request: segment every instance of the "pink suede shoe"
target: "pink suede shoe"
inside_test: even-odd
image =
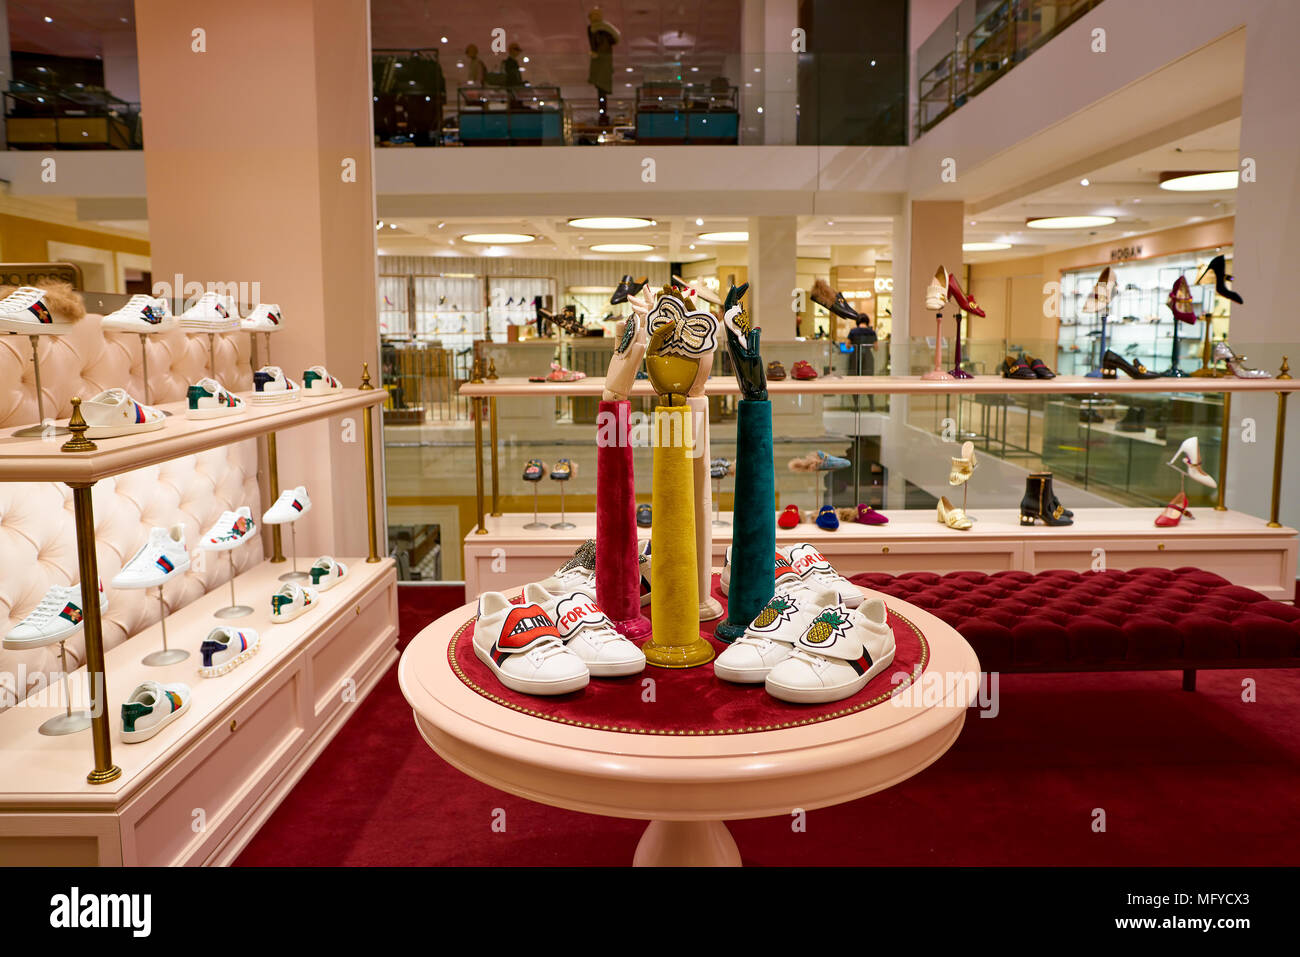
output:
[[[857,511],[857,517],[856,521],[861,524],[874,525],[883,525],[888,523],[888,518],[873,508],[864,504],[859,504]]]

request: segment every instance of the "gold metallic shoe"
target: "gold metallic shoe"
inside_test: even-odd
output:
[[[963,510],[954,506],[945,496],[941,496],[937,506],[937,518],[940,523],[957,530],[969,530],[973,524],[972,520],[966,516]]]
[[[962,454],[960,458],[955,457],[951,459],[951,469],[948,483],[953,486],[963,485],[970,480],[976,467],[973,442],[967,441],[962,446]]]

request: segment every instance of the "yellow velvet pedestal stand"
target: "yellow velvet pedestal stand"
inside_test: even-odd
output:
[[[649,663],[660,667],[687,668],[705,664],[715,656],[711,644],[699,634],[699,587],[697,574],[692,416],[689,406],[655,406],[653,430],[654,445],[652,498],[654,519],[651,535],[651,601],[652,637],[641,646]]]
[[[697,584],[699,604],[699,621],[707,621],[720,617],[723,612],[722,606],[711,594],[712,566],[712,528],[713,508],[710,473],[711,452],[709,435],[708,398],[704,396],[694,396],[687,399],[696,433],[696,442],[692,452],[694,494]]]

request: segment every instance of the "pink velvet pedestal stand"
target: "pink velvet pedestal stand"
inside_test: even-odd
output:
[[[692,466],[694,479],[695,497],[696,564],[699,581],[699,620],[706,621],[720,617],[723,610],[721,605],[711,594],[712,546],[712,511],[710,465],[711,459],[708,399],[704,395],[687,398],[695,430]]]
[[[637,556],[637,527],[635,521],[635,494],[633,450],[630,440],[630,402],[626,400],[601,400],[597,419],[596,566],[597,602],[618,631],[634,641],[651,635],[651,622],[641,613],[640,592],[640,575]]]

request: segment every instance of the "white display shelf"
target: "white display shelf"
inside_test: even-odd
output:
[[[871,526],[845,522],[833,533],[807,522],[790,529],[776,529],[777,544],[813,541],[842,573],[927,571],[931,572],[1069,569],[1081,572],[1102,566],[1113,569],[1195,566],[1276,599],[1293,600],[1297,560],[1297,531],[1288,527],[1270,528],[1264,520],[1239,512],[1198,507],[1175,528],[1156,528],[1153,521],[1162,508],[1076,508],[1073,526],[1020,526],[1018,509],[970,507],[975,526],[967,531],[952,530],[938,522],[931,509],[890,510],[888,525]],[[527,530],[522,527],[533,520],[531,512],[485,518],[485,535],[474,529],[464,539],[467,595],[517,586],[551,575],[583,541],[595,536],[595,513],[570,512],[565,517],[577,527],[565,530]],[[719,566],[731,539],[732,525],[712,527],[713,562]],[[551,524],[559,521],[559,513],[542,513],[539,520]],[[651,529],[638,527],[638,537],[649,538]],[[721,519],[732,522],[731,513],[724,512]]]

